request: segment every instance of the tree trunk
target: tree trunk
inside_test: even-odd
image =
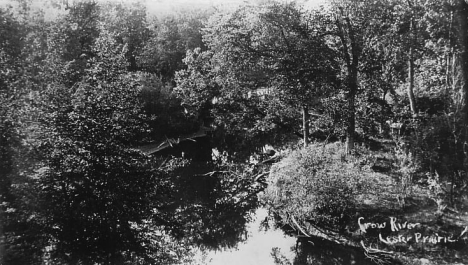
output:
[[[346,153],[349,154],[354,150],[355,144],[355,132],[356,126],[355,115],[356,117],[355,108],[355,98],[358,92],[358,74],[359,60],[362,49],[355,35],[353,26],[352,26],[349,17],[346,20],[348,26],[348,30],[351,50],[351,59],[348,64],[349,82],[348,107],[348,119],[347,136]]]
[[[461,68],[463,80],[462,92],[463,98],[463,110],[465,129],[468,124],[468,33],[467,35],[468,29],[468,3],[464,0],[459,0],[459,11],[458,13],[460,29],[460,43],[462,48],[461,55]],[[465,136],[468,137],[468,135]]]
[[[9,154],[9,143],[4,139],[8,139],[8,131],[6,134],[7,137],[0,137],[0,146],[5,146],[7,150],[4,154],[2,149],[2,153],[0,156],[4,159],[0,163],[0,265],[3,265],[5,261],[6,249],[5,251],[6,246],[5,225],[6,218],[3,205],[6,199],[6,197],[9,192],[10,183],[9,180],[9,175],[12,170],[12,162],[11,157]],[[6,133],[4,132],[0,132],[0,135]]]
[[[303,133],[304,147],[307,147],[309,143],[309,116],[310,116],[308,111],[308,107],[307,106],[303,106]]]
[[[411,18],[410,31],[410,43],[408,68],[409,72],[408,74],[409,78],[409,82],[407,92],[410,104],[410,108],[413,115],[413,116],[417,115],[417,110],[415,98],[414,93],[414,51],[413,47],[414,39],[414,20],[415,19]]]
[[[346,153],[349,154],[354,150],[355,126],[355,98],[358,91],[358,72],[359,60],[362,49],[354,31],[354,27],[351,22],[350,18],[345,15],[346,14],[340,13],[341,18],[337,18],[336,24],[338,28],[338,37],[340,38],[342,45],[342,50],[347,68],[347,80],[349,92],[347,100],[348,102],[348,122],[346,130]]]
[[[452,10],[450,13],[449,35],[449,41],[448,48],[446,45],[446,66],[445,64],[446,70],[446,94],[448,95],[453,83],[455,74],[455,58],[454,53],[453,34],[452,36],[453,28],[454,13]]]
[[[465,168],[468,168],[468,3],[464,0],[459,0],[459,7],[458,16],[460,28],[459,30],[460,34],[459,38],[461,46],[461,62],[460,62],[463,80],[462,93],[463,97],[462,101],[463,107],[463,111],[464,133],[464,140],[463,149],[465,156],[464,160]]]
[[[355,126],[356,128],[355,121],[355,98],[357,91],[357,72],[356,75],[351,76],[351,79],[353,79],[350,83],[348,98],[348,121],[346,137],[346,153],[350,153],[354,150],[354,146]]]
[[[3,201],[1,197],[2,195],[1,193],[0,196],[0,265],[3,265],[4,263],[5,251],[5,238],[3,225],[5,220],[3,210],[3,206],[1,205]]]

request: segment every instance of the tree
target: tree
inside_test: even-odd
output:
[[[463,0],[458,0],[458,11],[457,15],[459,22],[459,39],[461,47],[461,60],[462,86],[462,113],[464,129],[464,140],[463,147],[465,158],[464,164],[466,169],[468,167],[466,150],[468,145],[468,133],[467,129],[468,121],[468,36],[467,32],[468,28],[468,3]]]
[[[11,182],[10,175],[13,170],[13,155],[12,140],[14,136],[13,124],[11,120],[11,115],[6,107],[9,105],[7,99],[2,93],[0,96],[0,102],[2,107],[0,109],[0,180],[0,264],[3,264],[6,252],[5,250],[6,240],[4,224],[6,224],[5,211],[6,206],[9,200]]]
[[[184,68],[182,60],[185,55],[186,51],[197,48],[206,49],[202,41],[202,35],[201,31],[203,24],[207,16],[206,12],[198,11],[189,12],[185,11],[178,14],[165,16],[159,21],[155,19],[150,25],[151,31],[150,37],[139,53],[137,62],[140,67],[145,71],[159,75],[164,82],[172,82],[174,77],[175,72]]]
[[[331,7],[324,17],[330,21],[326,34],[330,35],[332,41],[339,54],[344,66],[342,70],[343,89],[346,94],[346,118],[347,122],[346,127],[346,148],[349,153],[354,149],[356,129],[356,98],[359,94],[367,89],[372,89],[372,87],[362,87],[362,79],[365,71],[368,71],[375,66],[375,57],[370,56],[366,57],[371,50],[370,55],[375,55],[374,49],[381,49],[374,44],[380,41],[379,39],[387,30],[381,23],[389,13],[388,4],[370,0],[362,1],[355,1],[347,0],[345,1],[332,1]]]
[[[57,81],[56,77],[61,77],[60,81],[70,87],[80,80],[85,73],[86,63],[88,59],[94,57],[95,55],[92,49],[93,44],[99,34],[98,23],[99,22],[100,10],[98,3],[94,1],[78,1],[69,6],[67,3],[67,13],[48,25],[46,31],[41,33],[46,35],[46,49],[42,67],[43,74],[50,79],[44,81],[49,82]],[[37,42],[40,42],[42,36],[38,34]]]
[[[141,234],[133,226],[142,223],[146,218],[150,218],[152,210],[151,196],[161,175],[154,170],[150,161],[131,149],[137,142],[141,141],[146,133],[145,118],[141,111],[141,104],[139,100],[139,84],[132,75],[125,74],[126,65],[124,47],[116,43],[114,36],[103,29],[92,50],[97,56],[88,62],[92,65],[87,70],[81,81],[70,87],[57,83],[50,84],[43,101],[42,137],[39,141],[44,159],[39,181],[47,232],[51,237],[53,254],[71,264],[86,263],[121,264],[124,258],[133,255],[146,257],[146,247]]]
[[[462,89],[463,95],[463,107],[464,121],[466,126],[468,123],[468,34],[466,33],[468,28],[468,21],[467,17],[468,11],[468,3],[462,0],[459,0],[458,3],[459,7],[458,14],[457,13],[460,27],[459,32],[459,38],[462,49],[462,57],[461,55],[462,63],[461,69],[463,76],[463,91]],[[465,139],[465,146],[467,141]]]
[[[317,20],[321,18],[312,12],[308,18],[296,5],[278,5],[274,4],[261,13],[261,22],[264,28],[260,34],[267,37],[265,39],[255,38],[254,46],[257,54],[261,51],[266,51],[259,57],[266,69],[273,69],[270,78],[273,82],[270,86],[280,91],[279,95],[287,102],[292,105],[299,104],[302,109],[303,134],[304,146],[308,146],[309,136],[309,112],[311,108],[318,106],[321,98],[332,93],[337,84],[338,65],[336,63],[336,55],[326,42],[321,33],[323,25],[320,25]]]
[[[30,195],[25,179],[19,172],[27,170],[21,167],[25,165],[26,158],[19,158],[23,150],[22,113],[25,105],[23,95],[25,91],[22,73],[23,64],[22,57],[23,39],[26,29],[11,12],[0,8],[0,33],[2,37],[0,41],[0,264],[35,262],[40,254],[40,240],[35,235],[35,218],[25,219],[33,213],[28,211],[27,203]],[[35,243],[30,241],[38,239]]]
[[[188,66],[188,70],[179,72],[178,81],[178,90],[186,104],[199,104],[193,100],[211,96],[210,100],[215,98],[212,111],[216,113],[217,119],[230,132],[248,131],[248,136],[261,135],[264,139],[266,134],[279,129],[295,132],[297,124],[298,105],[302,113],[303,134],[299,133],[304,139],[304,145],[308,143],[309,108],[319,105],[320,98],[331,90],[336,80],[336,67],[332,51],[321,37],[314,33],[317,29],[304,15],[302,11],[294,4],[271,4],[254,8],[244,7],[231,13],[212,17],[205,32],[204,39],[210,50],[199,55],[197,59],[192,60],[193,53],[188,53],[186,62],[195,64]],[[294,126],[289,121],[296,119]]]
[[[417,115],[418,111],[417,110],[416,102],[414,94],[414,82],[415,67],[414,62],[415,60],[414,55],[417,28],[418,27],[415,16],[414,7],[413,3],[407,0],[409,8],[411,12],[409,20],[410,21],[409,32],[409,41],[408,64],[408,87],[407,91],[410,104],[411,111],[413,115]]]
[[[163,82],[161,77],[157,76],[156,74],[142,73],[138,73],[138,77],[142,86],[141,94],[144,113],[149,116],[153,117],[149,123],[150,128],[152,129],[151,140],[159,143],[169,138],[173,138],[192,133],[198,130],[198,128],[203,122],[199,123],[196,117],[186,115],[184,109],[181,105],[181,101],[174,92],[172,86]]]
[[[341,45],[340,49],[346,66],[346,75],[345,80],[347,80],[347,100],[348,104],[347,108],[348,114],[348,120],[346,136],[347,138],[347,147],[348,153],[354,149],[355,119],[355,98],[358,91],[358,69],[363,43],[363,41],[360,37],[359,26],[365,26],[365,18],[354,20],[351,19],[352,13],[358,10],[358,6],[350,2],[343,2],[343,6],[336,6],[334,20],[336,27],[336,33],[339,39]],[[362,14],[360,11],[356,14]]]
[[[128,71],[135,71],[139,70],[138,59],[145,44],[148,40],[150,36],[149,24],[147,21],[146,8],[142,2],[137,2],[130,5],[123,3],[112,3],[111,2],[102,5],[101,19],[106,25],[108,31],[113,32],[118,43],[126,45],[127,49],[125,57],[128,63]]]

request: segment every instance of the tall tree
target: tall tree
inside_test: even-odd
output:
[[[0,34],[2,37],[0,40],[0,264],[7,263],[6,259],[7,233],[8,220],[6,210],[11,203],[11,190],[12,176],[15,169],[15,149],[19,143],[18,127],[17,122],[18,118],[15,113],[18,109],[19,99],[20,94],[15,85],[18,77],[18,58],[21,52],[21,39],[22,28],[18,22],[9,11],[0,8]]]
[[[334,6],[334,18],[333,18],[336,28],[336,33],[339,39],[341,52],[346,66],[346,75],[345,80],[347,80],[347,100],[348,104],[347,108],[348,114],[346,134],[347,148],[348,153],[354,149],[355,127],[355,98],[358,91],[359,84],[358,77],[358,70],[363,44],[363,37],[360,30],[365,29],[365,25],[367,24],[367,17],[362,15],[364,11],[358,10],[366,4],[360,2],[356,3],[350,1],[340,2]]]
[[[457,15],[459,22],[459,39],[461,47],[461,70],[463,79],[462,88],[462,96],[463,98],[462,102],[463,106],[462,110],[464,127],[465,128],[464,133],[465,137],[463,147],[465,158],[464,164],[466,169],[468,162],[468,157],[467,153],[468,145],[468,130],[467,132],[468,124],[468,3],[464,0],[458,0],[458,10]]]
[[[184,68],[182,60],[184,58],[186,51],[197,48],[206,49],[202,41],[202,34],[201,30],[207,18],[207,12],[199,11],[184,11],[177,14],[172,14],[158,20],[154,19],[150,24],[151,31],[149,39],[139,53],[137,63],[142,70],[159,75],[164,82],[172,82],[175,72]]]
[[[44,62],[46,66],[44,70],[46,75],[53,78],[47,81],[57,80],[55,77],[61,77],[60,81],[68,86],[72,86],[81,79],[85,72],[87,60],[95,56],[92,46],[99,34],[98,23],[99,23],[100,9],[98,3],[94,1],[78,1],[67,7],[68,13],[56,20],[52,22],[48,29],[47,40],[47,52]]]
[[[147,14],[145,5],[141,2],[132,3],[131,5],[123,3],[116,3],[108,2],[110,3],[103,4],[101,8],[101,20],[106,26],[107,30],[114,33],[118,42],[127,46],[126,58],[128,63],[128,71],[139,71],[138,58],[142,50],[150,35],[149,25],[147,21]]]
[[[258,54],[262,50],[264,54],[260,55],[262,63],[268,69],[272,69],[270,79],[274,81],[268,85],[274,89],[278,89],[280,97],[291,105],[299,104],[302,108],[303,138],[304,146],[308,146],[309,136],[310,109],[318,106],[321,98],[332,93],[337,83],[338,67],[336,63],[336,55],[326,42],[322,35],[323,27],[317,22],[321,17],[313,13],[307,14],[294,4],[285,5],[273,4],[261,12],[260,18],[264,28],[259,34],[267,37],[264,39],[256,37],[253,46]]]
[[[463,110],[465,126],[468,125],[468,32],[468,3],[463,0],[458,0],[459,9],[457,15],[458,15],[459,25],[459,38],[462,49],[461,52],[462,53],[461,58],[461,69],[463,76],[463,84],[462,88],[463,98]]]
[[[308,142],[309,125],[309,113],[312,107],[318,106],[321,97],[333,88],[337,73],[333,52],[316,32],[317,28],[295,4],[277,4],[273,3],[257,7],[243,7],[231,13],[212,18],[205,31],[204,39],[210,50],[202,58],[209,56],[205,66],[193,68],[189,65],[189,71],[179,73],[179,84],[178,89],[187,104],[192,100],[187,96],[196,93],[208,93],[216,97],[213,109],[223,120],[223,127],[241,131],[247,130],[251,136],[260,132],[268,133],[276,129],[285,129],[289,127],[289,132],[294,132],[302,117],[302,136],[306,146]],[[196,76],[200,77],[213,75],[215,82],[205,87],[207,91],[203,91],[200,82],[186,82]],[[296,120],[295,125],[291,126],[286,124],[293,116]]]
[[[386,6],[371,0],[359,1],[346,0],[344,1],[332,1],[329,13],[330,22],[328,27],[330,36],[334,37],[333,39],[336,49],[340,52],[340,57],[344,64],[343,74],[344,86],[343,88],[346,93],[346,99],[347,103],[346,112],[347,121],[346,128],[346,146],[347,152],[351,152],[354,148],[355,143],[356,125],[356,96],[365,89],[361,87],[361,75],[363,70],[368,66],[368,62],[364,56],[363,51],[379,37],[380,33],[376,28],[382,15],[385,11]]]
[[[410,16],[409,21],[410,21],[409,32],[409,38],[408,67],[408,87],[407,91],[408,97],[410,104],[410,108],[413,115],[417,115],[418,112],[414,92],[415,76],[414,78],[415,72],[415,44],[417,36],[417,32],[418,28],[415,9],[414,4],[411,0],[407,1],[410,12]]]
[[[149,196],[153,193],[159,174],[154,171],[149,161],[131,148],[146,134],[145,117],[142,113],[139,98],[139,84],[132,75],[126,75],[125,50],[123,46],[116,43],[114,36],[104,29],[100,29],[100,34],[91,51],[97,55],[89,62],[90,66],[81,80],[71,87],[58,82],[50,84],[43,99],[42,137],[39,142],[45,159],[39,180],[47,230],[54,245],[53,253],[72,264],[87,263],[121,264],[125,255],[134,255],[146,257],[146,246],[150,245],[143,240],[141,233],[133,227],[151,216],[152,206]]]

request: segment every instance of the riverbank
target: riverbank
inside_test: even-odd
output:
[[[268,187],[262,199],[275,212],[277,221],[303,237],[308,237],[312,243],[317,238],[322,238],[340,245],[359,248],[367,258],[375,263],[389,264],[389,260],[403,264],[468,264],[468,201],[465,195],[457,197],[457,204],[450,205],[446,187],[441,186],[448,184],[438,180],[436,175],[421,178],[411,168],[408,157],[399,157],[393,153],[381,150],[373,151],[363,148],[358,150],[354,156],[345,156],[339,143],[328,145],[313,145],[306,149],[291,152],[272,168],[268,181]]]

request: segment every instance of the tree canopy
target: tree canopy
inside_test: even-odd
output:
[[[450,185],[451,203],[467,188],[467,85],[468,75],[466,2],[462,0],[396,0],[376,1],[330,0],[320,7],[307,8],[298,1],[256,1],[231,8],[189,9],[152,17],[144,2],[51,1],[55,16],[47,17],[44,9],[34,9],[32,1],[20,0],[0,9],[0,264],[171,264],[188,262],[192,250],[197,246],[213,249],[233,246],[244,239],[245,225],[258,203],[256,195],[266,185],[263,180],[269,173],[269,164],[279,161],[279,156],[268,157],[267,147],[277,151],[294,150],[288,158],[301,164],[284,172],[302,172],[315,177],[313,158],[322,163],[318,151],[301,147],[318,141],[325,146],[329,141],[346,142],[346,154],[341,158],[359,157],[359,146],[392,141],[391,153],[398,176],[416,176],[439,185]],[[337,227],[344,228],[340,215],[350,213],[333,204],[336,192],[311,181],[316,191],[326,194],[327,205],[319,205],[303,215],[322,219],[318,224],[332,220]],[[339,159],[332,164],[340,169],[332,174],[323,169],[336,187],[346,187]],[[157,147],[152,156],[143,151],[147,146]],[[184,141],[193,145],[194,153],[184,149]],[[325,202],[318,195],[313,203]],[[193,139],[187,136],[204,132]],[[302,175],[297,181],[307,181]],[[277,180],[289,179],[278,175]]]

